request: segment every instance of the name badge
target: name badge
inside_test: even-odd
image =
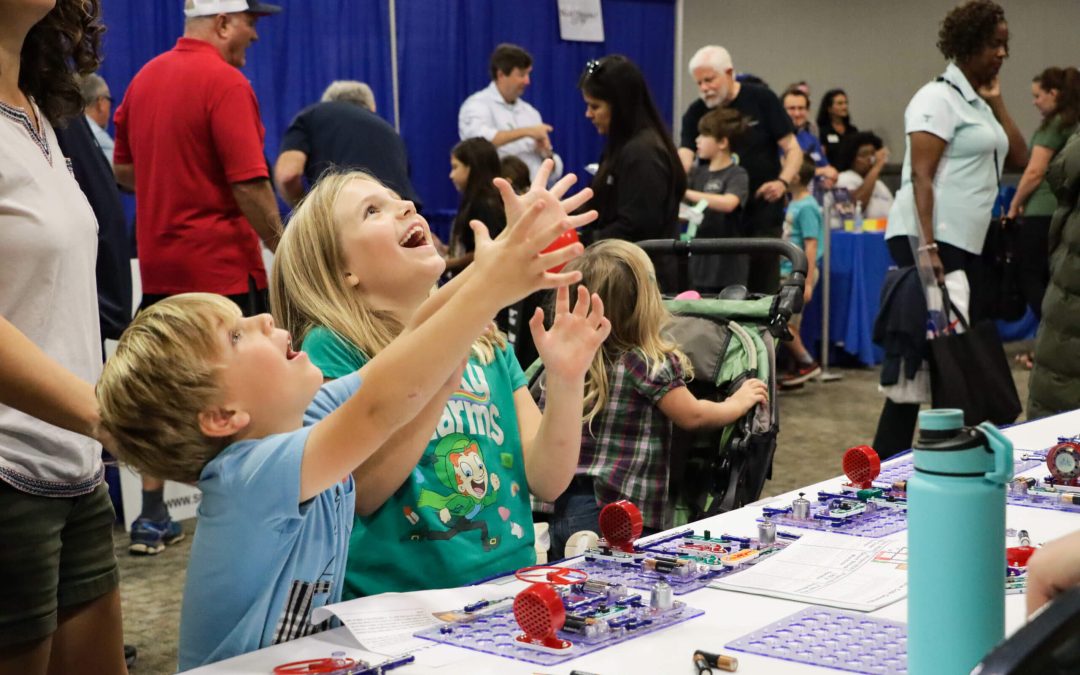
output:
[[[830,143],[838,143],[840,139],[838,135],[836,134],[828,134],[827,137],[827,142]]]

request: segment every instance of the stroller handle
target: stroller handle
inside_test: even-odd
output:
[[[804,279],[808,269],[805,253],[795,245],[785,240],[765,238],[726,238],[722,239],[695,239],[689,242],[670,239],[662,240],[658,239],[639,241],[637,245],[650,253],[686,256],[696,254],[773,254],[785,257],[792,263],[793,273],[801,273]]]
[[[669,255],[688,257],[694,254],[771,254],[786,257],[792,263],[792,272],[781,288],[776,298],[775,309],[782,315],[785,322],[792,315],[801,312],[803,305],[803,293],[808,267],[804,251],[786,240],[763,238],[726,238],[724,239],[695,239],[691,241],[671,240],[648,240],[636,242],[639,247],[652,254]]]

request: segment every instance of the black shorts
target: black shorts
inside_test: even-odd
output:
[[[243,315],[247,317],[270,312],[268,289],[258,289],[254,279],[249,277],[248,281],[249,289],[247,293],[224,296],[239,306]],[[143,294],[139,309],[141,311],[173,295],[165,294]]]
[[[91,493],[76,497],[41,497],[20,491],[0,481],[0,611],[0,647],[40,640],[52,634],[57,628],[58,610],[79,605],[101,597],[117,587],[119,578],[112,537],[115,514],[106,483],[102,483]]]

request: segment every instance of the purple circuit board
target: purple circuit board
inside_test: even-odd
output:
[[[907,631],[905,623],[824,607],[809,607],[726,644],[728,649],[831,669],[873,675],[905,675],[907,671]]]
[[[716,579],[744,569],[780,551],[799,536],[786,533],[778,533],[774,543],[764,546],[754,539],[725,534],[714,537],[708,530],[699,535],[688,529],[645,543],[637,543],[638,555],[632,556],[617,553],[605,556],[594,549],[586,553],[583,561],[573,565],[587,573],[589,577],[623,585],[640,590],[650,590],[661,578],[667,582],[675,595],[682,595],[706,587]],[[665,571],[650,569],[647,560],[669,560],[675,558],[680,559],[680,564]],[[724,564],[723,557],[743,551],[757,551],[742,555],[739,564]]]
[[[605,628],[590,635],[562,630],[557,631],[557,637],[573,644],[567,649],[554,651],[524,643],[516,639],[522,632],[510,607],[504,607],[458,622],[430,628],[417,632],[414,636],[435,642],[544,666],[553,666],[644,635],[649,634],[702,615],[704,611],[675,600],[667,610],[655,610],[649,607],[649,596],[630,592],[622,602],[612,603],[603,602],[598,595],[590,604],[590,593],[565,589],[559,591],[567,608],[567,614],[591,620],[593,625],[603,624]]]
[[[1032,477],[1017,478],[1009,483],[1006,495],[1007,503],[1013,505],[1041,509],[1062,511],[1072,513],[1080,513],[1080,487],[1069,485],[1056,484],[1052,476],[1047,476],[1041,479],[1036,479]]]
[[[861,490],[843,488],[834,492],[820,491],[815,499],[805,499],[803,494],[789,504],[780,504],[763,507],[763,516],[758,522],[770,520],[780,526],[829,532],[861,537],[878,538],[902,531],[907,528],[906,499],[890,489],[876,488]],[[804,511],[801,515],[795,505],[801,500]]]
[[[909,479],[914,471],[912,454],[910,454],[882,465],[880,474],[873,481],[874,485],[882,487],[889,487],[899,481],[905,481]],[[1026,450],[1016,448],[1014,452],[1014,475],[1024,472],[1045,463],[1047,450]]]

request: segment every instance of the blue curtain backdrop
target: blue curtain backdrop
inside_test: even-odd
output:
[[[674,0],[602,0],[605,43],[566,42],[560,39],[556,0],[397,0],[397,12],[401,131],[411,151],[413,179],[429,210],[429,219],[441,221],[443,213],[456,211],[458,197],[448,177],[450,148],[458,141],[457,110],[467,96],[489,84],[488,58],[498,42],[513,42],[526,48],[534,57],[534,69],[524,98],[538,109],[547,123],[553,125],[552,140],[568,171],[577,173],[583,185],[589,181],[582,167],[598,160],[604,143],[584,114],[584,105],[576,84],[587,60],[613,53],[624,53],[642,68],[657,104],[670,125],[673,91],[673,68],[675,23]]]
[[[354,79],[368,82],[375,94],[379,114],[393,124],[392,87],[390,61],[389,16],[387,0],[274,0],[285,8],[281,14],[259,20],[257,27],[260,40],[248,50],[244,71],[251,81],[259,102],[266,133],[266,153],[271,162],[275,159],[284,131],[297,112],[318,100],[326,86],[334,79]],[[104,40],[104,61],[100,72],[109,83],[116,105],[130,81],[142,66],[155,56],[172,48],[183,31],[182,0],[104,0],[103,16],[107,29]]]
[[[582,175],[584,165],[598,160],[603,143],[584,115],[584,106],[575,84],[586,60],[612,53],[624,53],[641,66],[661,112],[670,124],[676,0],[603,0],[605,43],[564,42],[559,37],[557,0],[396,0],[401,130],[409,150],[413,181],[436,228],[444,231],[448,215],[456,211],[458,198],[448,178],[450,149],[457,141],[457,110],[466,97],[489,83],[488,58],[495,45],[503,41],[520,44],[534,55],[533,83],[524,95],[554,128],[552,139],[568,170]],[[333,79],[357,79],[369,83],[377,98],[378,114],[393,124],[390,22],[389,0],[276,0],[286,11],[259,21],[259,40],[248,52],[245,71],[256,91],[266,131],[266,154],[271,164],[276,158],[283,133],[296,112],[315,101]],[[183,31],[182,0],[104,0],[103,7],[105,26],[103,73],[117,104],[135,73],[153,57],[171,48]]]

